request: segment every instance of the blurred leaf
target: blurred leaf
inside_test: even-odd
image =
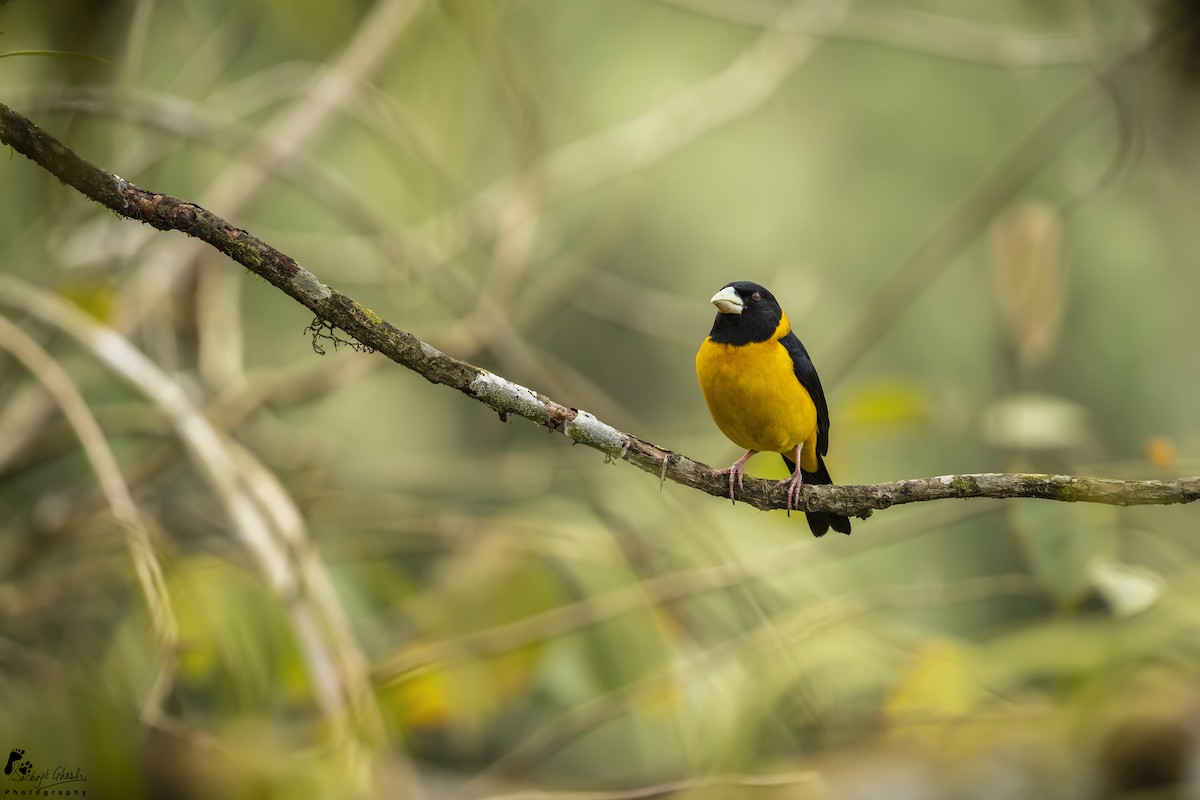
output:
[[[1057,210],[1043,203],[1027,202],[1010,209],[993,223],[989,232],[989,264],[996,296],[1009,337],[1021,363],[1031,365],[1043,364],[1057,349],[1065,307],[1067,276],[1063,255],[1061,222]]]
[[[1069,606],[1082,600],[1092,584],[1091,566],[1098,558],[1111,558],[1117,547],[1117,511],[1112,507],[1093,504],[1075,504],[1028,500],[1009,503],[1009,514],[1032,570],[1062,606]]]
[[[1063,398],[1044,394],[1024,393],[1011,395],[995,402],[984,410],[982,418],[982,435],[990,445],[997,447],[1027,450],[1069,449],[1082,446],[1090,439],[1087,410],[1080,404]]]
[[[430,636],[443,637],[466,633],[509,622],[545,610],[563,600],[563,591],[551,565],[520,557],[519,552],[505,552],[510,536],[499,527],[483,542],[479,542],[474,549],[465,549],[447,558],[439,565],[433,584],[428,591],[406,602],[406,610],[420,629]]]
[[[299,7],[291,0],[254,0],[246,6],[251,6],[258,24],[272,31],[274,35],[282,37],[315,57],[327,55],[329,49],[343,42],[354,30],[367,8],[366,0],[354,0],[338,3],[309,3]]]
[[[1116,616],[1124,618],[1141,614],[1157,604],[1166,591],[1165,581],[1159,574],[1147,568],[1121,563],[1109,558],[1098,557],[1089,564],[1089,575],[1092,584],[1099,594],[1106,600]]]
[[[877,381],[859,387],[849,394],[839,414],[839,422],[855,427],[877,426],[892,427],[909,427],[923,422],[929,418],[929,391],[916,381],[900,378]]]
[[[146,698],[153,684],[161,658],[147,657],[159,649],[148,616],[140,608],[125,616],[113,632],[103,657],[101,686],[109,695],[110,700],[115,698],[123,707],[138,708]]]
[[[180,645],[178,676],[180,685],[221,704],[272,707],[281,700],[307,704],[311,695],[309,675],[291,635],[292,627],[275,598],[257,578],[233,564],[217,558],[204,556],[183,561],[168,578],[168,589],[176,608]]]
[[[80,278],[65,282],[58,290],[60,295],[98,320],[107,323],[111,322],[118,295],[116,288],[112,282],[106,279],[94,279]]]
[[[1131,672],[1153,662],[1161,662],[1163,654],[1172,651],[1182,640],[1192,640],[1191,629],[1181,625],[1176,615],[1192,611],[1190,601],[1171,609],[1168,594],[1157,609],[1134,620],[1120,620],[1106,615],[1061,616],[1019,626],[987,643],[983,677],[988,686],[1000,693],[1070,687],[1098,678],[1106,682],[1125,683]]]
[[[426,730],[453,729],[457,735],[476,739],[484,726],[496,713],[498,706],[486,668],[477,662],[431,669],[402,683],[396,690],[395,703],[399,718],[406,727]]]
[[[932,640],[921,647],[908,668],[891,690],[884,704],[884,713],[894,721],[940,719],[950,720],[971,710],[984,695],[978,680],[971,653],[951,640]]]
[[[580,704],[602,691],[603,685],[596,674],[594,648],[585,636],[563,636],[548,644],[543,650],[537,666],[537,683],[540,689],[565,707],[569,707]]]
[[[1153,466],[1165,469],[1171,469],[1175,467],[1178,459],[1176,449],[1171,440],[1162,436],[1155,436],[1147,439],[1143,446],[1143,458]]]
[[[495,35],[497,20],[496,5],[487,3],[478,3],[471,0],[439,0],[438,5],[443,13],[457,26],[461,28],[469,37],[478,41],[482,41]]]

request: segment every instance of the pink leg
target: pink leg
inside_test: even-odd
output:
[[[794,451],[793,458],[795,465],[793,476],[785,481],[788,485],[787,496],[787,514],[790,518],[790,512],[793,508],[800,510],[799,505],[793,502],[800,499],[801,488],[803,484],[803,477],[800,464],[801,454],[801,446],[797,446]]]
[[[715,470],[714,474],[719,476],[728,474],[729,478],[729,495],[732,502],[736,503],[734,493],[734,486],[735,478],[739,489],[743,488],[742,483],[744,472],[744,465],[752,456],[756,455],[758,451],[750,450],[746,454],[727,469],[719,470]]]

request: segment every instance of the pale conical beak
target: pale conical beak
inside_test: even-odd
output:
[[[744,303],[735,290],[731,287],[725,287],[712,297],[710,302],[714,304],[720,313],[725,314],[740,314],[744,307]]]

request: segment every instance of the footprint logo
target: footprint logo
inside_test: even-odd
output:
[[[4,769],[4,775],[11,775],[14,768],[14,764],[22,758],[26,750],[15,748],[11,750],[11,751]]]
[[[16,768],[18,772],[22,775],[27,774],[33,766],[30,761],[25,761],[19,763]]]

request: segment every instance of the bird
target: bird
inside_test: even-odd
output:
[[[748,452],[726,469],[714,471],[719,476],[729,475],[729,498],[735,502],[734,486],[741,488],[746,461],[758,452],[779,452],[792,474],[787,483],[787,512],[799,507],[802,484],[833,484],[823,458],[828,453],[830,418],[822,385],[809,354],[791,328],[790,322],[773,294],[758,283],[737,280],[727,284],[710,299],[718,311],[711,330],[696,354],[697,377],[712,419],[727,438]],[[849,517],[825,512],[805,512],[812,535],[821,537],[831,528],[846,535],[852,533]]]

